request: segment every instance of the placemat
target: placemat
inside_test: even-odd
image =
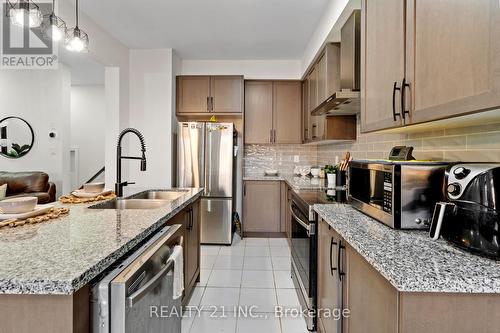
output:
[[[77,204],[93,202],[108,200],[116,198],[116,196],[114,192],[111,193],[106,195],[100,195],[95,197],[89,198],[80,198],[70,194],[70,195],[61,196],[58,201],[65,204]]]
[[[0,224],[0,228],[9,227],[13,228],[27,224],[35,224],[45,222],[50,220],[55,219],[61,216],[69,214],[69,208],[53,208],[48,212],[38,216],[29,218],[22,220],[13,219],[1,221]]]

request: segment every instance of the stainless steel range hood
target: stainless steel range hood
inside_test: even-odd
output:
[[[361,14],[361,10],[355,10],[351,15],[341,30],[340,63],[340,80],[341,90],[334,93],[310,113],[315,116],[333,114],[354,114],[360,111],[360,84],[361,50],[361,30],[360,26]]]

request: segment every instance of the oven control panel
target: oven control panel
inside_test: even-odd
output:
[[[392,213],[392,201],[393,185],[393,181],[392,176],[394,175],[390,172],[384,172],[384,179],[383,200],[383,210],[388,213]]]

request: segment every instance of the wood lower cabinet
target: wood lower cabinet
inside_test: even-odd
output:
[[[339,259],[339,252],[341,244],[341,238],[326,222],[320,221],[318,228],[318,309],[332,310],[335,309],[337,310],[342,309],[343,300],[342,295],[342,289],[345,284],[340,275]],[[343,333],[343,322],[331,316],[326,312],[321,312],[318,321],[318,325],[319,329],[326,333]]]
[[[243,198],[243,228],[244,232],[257,232],[276,233],[280,232],[280,197],[280,193],[281,189],[280,185],[280,181],[244,181]]]
[[[325,333],[421,333],[428,332],[451,333],[467,333],[471,332],[492,333],[497,332],[500,325],[500,295],[496,294],[446,293],[438,293],[400,292],[345,240],[324,221],[320,220],[318,228],[318,306],[320,313],[318,324],[319,331]],[[321,314],[322,310],[340,308],[346,315],[342,321],[338,321]],[[340,272],[343,280],[338,277]]]
[[[348,332],[353,333],[363,333],[367,332],[378,333],[398,333],[398,291],[386,280],[351,247],[347,244],[346,249],[347,264],[346,281],[346,299],[345,308],[350,310],[350,317],[346,319]]]
[[[247,81],[245,84],[245,143],[249,144],[302,143],[302,111],[301,107],[302,103],[301,81]]]
[[[177,104],[176,115],[210,114],[208,113],[219,114],[238,114],[243,112],[244,102],[244,82],[242,76],[177,76],[176,102]]]
[[[193,290],[195,283],[199,281],[200,267],[200,234],[201,230],[200,225],[200,200],[197,200],[196,202],[187,207],[167,222],[167,225],[171,225],[178,224],[182,225],[184,241],[183,247],[184,265],[184,289],[183,305],[187,302]]]

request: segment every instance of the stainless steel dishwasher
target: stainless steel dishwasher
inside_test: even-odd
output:
[[[180,225],[173,225],[160,230],[157,234],[103,277],[92,289],[92,332],[97,333],[130,333],[134,332],[155,333],[181,333],[181,299],[173,300],[173,278],[174,262],[169,258],[175,244],[183,246],[182,230]]]

